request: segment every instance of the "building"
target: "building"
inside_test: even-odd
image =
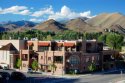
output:
[[[4,64],[8,65],[9,68],[14,68],[16,61],[17,58],[19,57],[20,49],[24,49],[25,43],[25,41],[23,40],[0,40],[0,65]]]
[[[88,72],[89,70],[88,66],[89,67],[92,64],[94,64],[98,70],[102,69],[102,56],[107,54],[104,52],[103,51],[103,43],[95,40],[79,41],[81,40],[71,41],[41,41],[35,40],[37,41],[29,41],[27,42],[28,46],[28,53],[29,54],[25,55],[26,60],[22,60],[23,65],[22,69],[26,69],[30,66],[31,68],[31,65],[27,63],[29,62],[30,64],[34,59],[38,60],[39,68],[39,70],[52,73],[53,74],[64,74],[70,72],[68,71],[73,71],[77,70],[80,73],[84,72]],[[112,55],[113,53],[113,52],[109,50],[109,55]],[[51,67],[54,66],[54,68]],[[27,68],[26,66],[27,64]]]
[[[103,43],[95,40],[88,40],[84,41],[80,40],[69,41],[65,40],[55,41],[48,41],[30,40],[27,41],[23,40],[0,40],[1,43],[0,44],[1,45],[0,52],[0,63],[4,63],[8,64],[10,68],[14,68],[14,64],[17,58],[20,58],[22,63],[20,69],[24,71],[27,71],[27,69],[32,67],[31,65],[34,60],[37,60],[39,66],[38,69],[39,71],[46,72],[53,74],[63,74],[73,72],[75,71],[81,73],[88,72],[90,71],[89,67],[93,64],[95,68],[96,66],[96,70],[100,70],[105,69],[115,68],[115,65],[113,60],[112,55],[117,54],[115,51],[111,50],[103,50]],[[112,64],[106,65],[108,61]],[[111,58],[110,59],[110,60],[107,59]],[[4,61],[1,60],[3,59]],[[6,46],[6,50],[5,48]],[[3,58],[4,56],[4,60]],[[8,57],[10,58],[7,58]]]

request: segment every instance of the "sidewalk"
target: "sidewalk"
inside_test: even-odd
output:
[[[88,76],[92,74],[80,74],[82,75],[76,74],[70,74],[58,75],[53,75],[49,73],[42,73],[42,75],[53,76],[53,77],[62,78],[74,78],[72,79],[77,78],[78,78],[82,76]]]

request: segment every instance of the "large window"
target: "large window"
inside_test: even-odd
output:
[[[49,49],[49,47],[47,46],[39,46],[39,51],[43,51],[41,52],[45,51],[48,51]]]
[[[22,60],[28,60],[28,56],[29,55],[26,54],[22,55]]]
[[[29,46],[29,50],[33,50],[33,46]]]
[[[57,47],[58,52],[59,51],[62,51],[62,47]]]
[[[51,57],[48,57],[48,60],[51,60]]]
[[[70,64],[79,64],[80,62],[79,57],[75,56],[71,56],[69,59]]]
[[[63,56],[54,56],[54,62],[57,63],[62,63],[63,61]]]
[[[86,51],[87,53],[91,53],[92,51],[92,44],[91,43],[87,43],[86,46]]]

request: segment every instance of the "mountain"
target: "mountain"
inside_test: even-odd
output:
[[[97,28],[97,27],[90,26],[90,25],[86,23],[84,19],[80,18],[75,18],[77,19],[73,19],[67,22],[65,26],[67,28],[70,30],[84,32],[91,32],[91,31],[95,32]],[[99,31],[99,30],[98,29],[98,31]]]
[[[28,30],[31,29],[36,29],[44,31],[53,31],[55,32],[67,30],[71,30],[81,32],[105,32],[106,30],[110,31],[112,30],[120,33],[125,34],[125,16],[119,13],[103,13],[101,14],[100,14],[92,18],[87,19],[89,18],[79,17],[74,19],[68,20],[56,21],[52,19],[46,21],[41,23],[37,24],[33,22],[27,21],[21,20],[23,21],[18,21],[12,22],[12,21],[0,23],[0,31],[24,31],[28,29]]]
[[[125,16],[119,13],[113,13],[107,14],[109,13],[105,13],[101,14],[93,18],[86,21],[87,23],[94,26],[98,26],[102,28],[108,28],[113,25],[119,25],[123,27],[125,27]]]
[[[52,19],[51,19],[49,20],[48,20],[35,26],[35,29],[38,29],[44,31],[56,31],[54,32],[58,31],[61,31],[66,30],[68,29],[64,28],[64,25]]]
[[[36,23],[30,21],[24,21],[23,19],[22,21],[14,21],[14,22],[13,21],[8,21],[8,22],[2,22],[0,24],[1,27],[5,28],[7,31],[17,31],[20,30],[20,29],[17,28],[20,28],[23,29],[24,28],[25,31],[25,28],[26,28],[28,29],[34,27],[36,25]],[[16,30],[17,29],[17,30]]]
[[[2,32],[6,30],[5,28],[1,27],[0,28],[0,32]]]
[[[112,29],[121,33],[125,33],[124,31],[125,27],[125,16],[119,13],[105,13],[101,14],[91,19],[88,19],[86,22],[90,25],[95,26],[99,26],[97,27],[101,28],[102,33],[104,29],[111,29],[112,31]]]
[[[73,19],[64,19],[63,20],[59,20],[57,21],[63,24],[65,24],[69,21]],[[89,19],[90,18],[84,17],[76,17],[78,18],[74,18],[77,19],[79,18],[85,21]]]
[[[36,23],[29,21],[22,20],[20,21],[16,21],[12,22],[14,21],[10,21],[6,23],[4,24],[6,25],[13,24],[20,27],[23,26],[33,27],[37,24]]]

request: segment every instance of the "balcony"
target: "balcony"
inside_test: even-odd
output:
[[[35,51],[32,50],[22,50],[22,54],[31,54]]]

